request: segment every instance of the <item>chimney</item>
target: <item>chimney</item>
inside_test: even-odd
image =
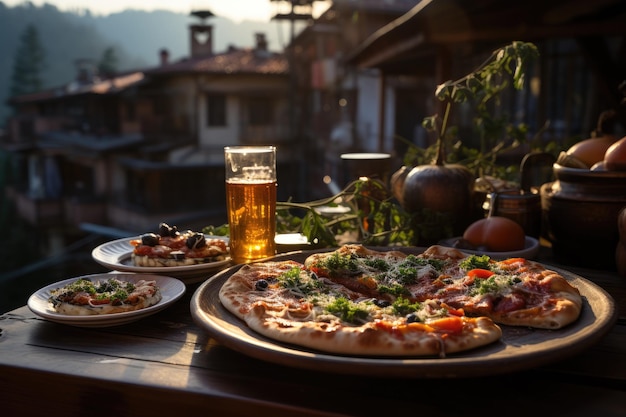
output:
[[[213,13],[207,10],[200,10],[191,12],[191,15],[200,19],[200,23],[196,24],[190,25],[190,38],[191,56],[192,58],[205,56],[209,56],[213,54],[213,42],[212,35],[213,27],[206,24],[206,19],[214,17]]]
[[[255,34],[256,42],[256,47],[257,51],[267,51],[268,47],[268,45],[265,34],[263,33],[257,33]]]
[[[163,66],[169,64],[169,51],[166,49],[164,48],[160,50],[160,65]]]
[[[97,74],[97,70],[96,66],[92,60],[88,59],[77,59],[75,63],[77,70],[77,74],[76,81],[80,84],[89,84],[95,81]]]

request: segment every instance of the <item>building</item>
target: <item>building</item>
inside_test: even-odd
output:
[[[136,232],[154,229],[161,221],[198,226],[225,222],[223,146],[273,144],[279,148],[279,180],[285,178],[279,192],[284,199],[294,194],[298,183],[294,139],[287,126],[289,71],[284,54],[270,51],[264,34],[257,34],[254,48],[231,48],[222,52],[213,51],[213,26],[206,22],[213,15],[209,12],[195,12],[198,23],[190,25],[190,56],[176,62],[170,62],[168,51],[160,51],[160,66],[102,78],[90,62],[77,62],[77,78],[68,85],[34,94],[16,97],[12,101],[16,115],[9,123],[9,140],[1,145],[12,154],[14,170],[13,180],[7,190],[22,216],[36,226],[96,224]]]

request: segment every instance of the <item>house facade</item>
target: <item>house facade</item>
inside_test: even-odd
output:
[[[341,186],[350,179],[339,156],[347,152],[387,152],[399,166],[406,141],[424,147],[430,143],[420,122],[439,110],[434,93],[437,84],[472,71],[494,48],[517,39],[538,43],[542,57],[533,70],[529,90],[506,98],[500,111],[514,111],[515,121],[526,121],[536,133],[548,120],[551,124],[544,134],[566,146],[566,138],[589,137],[600,112],[619,103],[616,85],[623,77],[624,3],[616,0],[593,4],[581,0],[531,1],[511,5],[493,0],[335,0],[330,8],[293,38],[283,53],[270,52],[264,34],[256,34],[254,48],[213,51],[211,14],[196,14],[200,22],[189,26],[190,56],[172,63],[166,50],[161,52],[159,66],[100,79],[87,62],[78,63],[78,78],[64,87],[13,99],[16,115],[9,125],[9,140],[2,144],[14,160],[13,181],[7,192],[32,224],[49,224],[64,221],[74,224],[95,223],[133,231],[151,229],[161,221],[213,224],[224,221],[223,146],[270,143],[278,147],[279,200],[305,201],[330,195],[321,178],[328,177]],[[461,112],[455,121],[470,136],[471,115]]]
[[[279,172],[287,179],[281,189],[281,197],[293,195],[298,179],[291,171],[295,160],[291,153],[297,152],[286,118],[289,71],[284,54],[269,51],[265,36],[257,33],[254,48],[231,48],[218,54],[212,47],[212,26],[205,20],[211,15],[200,15],[200,23],[190,25],[190,56],[176,62],[170,62],[168,51],[160,50],[160,65],[102,79],[88,62],[77,63],[78,77],[68,85],[35,94],[12,98],[16,116],[9,121],[9,136],[1,145],[11,156],[13,174],[6,192],[22,217],[37,226],[65,224],[78,227],[86,222],[132,232],[152,230],[162,221],[198,226],[225,222],[223,146],[273,144],[279,148]]]

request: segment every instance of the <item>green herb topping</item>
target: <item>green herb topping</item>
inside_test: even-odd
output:
[[[293,292],[304,295],[322,287],[322,283],[318,280],[316,275],[309,271],[303,270],[297,267],[295,267],[279,275],[277,278],[278,283],[284,288],[291,290]]]
[[[325,310],[334,315],[349,323],[357,323],[365,321],[369,315],[368,311],[364,308],[344,297],[339,297],[326,306]]]
[[[491,264],[491,258],[486,255],[471,255],[462,261],[461,261],[459,265],[460,268],[466,271],[473,269],[483,269],[490,270]]]

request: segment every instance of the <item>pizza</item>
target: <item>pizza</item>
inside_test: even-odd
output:
[[[134,247],[131,257],[134,266],[149,267],[171,267],[201,264],[226,260],[228,253],[228,246],[224,240],[216,238],[207,239],[203,233],[189,230],[181,232],[174,226],[170,226],[165,223],[160,223],[158,233],[147,233],[142,235],[137,239],[131,239],[130,244]]]
[[[456,249],[436,245],[429,248],[419,255],[406,255],[401,252],[383,253],[374,251],[359,245],[347,245],[333,252],[313,254],[305,260],[305,266],[320,275],[325,276],[351,287],[363,289],[363,281],[367,283],[369,296],[389,299],[403,294],[411,300],[420,301],[431,299],[438,300],[456,308],[462,308],[466,314],[485,316],[500,324],[548,329],[558,329],[577,320],[582,307],[582,299],[578,290],[557,272],[547,269],[540,264],[523,258],[511,258],[497,261],[486,255],[468,255]],[[382,260],[393,256],[397,261],[384,262],[371,260]]]
[[[156,304],[162,299],[161,291],[154,280],[140,280],[135,283],[111,277],[105,280],[97,280],[93,281],[87,278],[80,278],[59,288],[52,290],[49,299],[54,309],[58,313],[77,316],[110,314],[133,311],[146,308]]]
[[[220,301],[227,310],[244,321],[251,329],[271,339],[335,354],[393,357],[410,356],[440,356],[469,350],[497,342],[502,336],[502,325],[557,329],[575,321],[581,312],[582,302],[579,292],[557,273],[529,260],[518,258],[496,261],[487,256],[467,255],[455,249],[433,246],[417,256],[396,250],[378,251],[359,245],[345,245],[336,250],[311,254],[301,263],[293,261],[270,261],[244,265],[225,281],[219,292]]]

